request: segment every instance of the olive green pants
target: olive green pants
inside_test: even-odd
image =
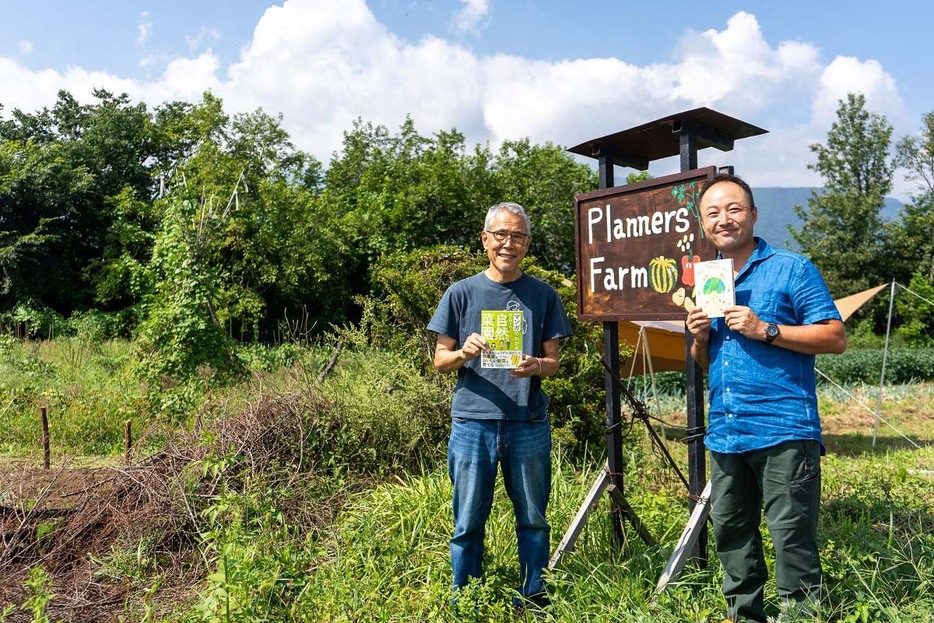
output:
[[[820,444],[815,441],[789,441],[770,448],[738,454],[711,453],[712,506],[711,511],[717,553],[725,572],[723,591],[728,607],[728,616],[735,621],[745,620],[765,623],[764,588],[768,575],[760,530],[762,507],[776,553],[775,576],[779,598],[810,608],[819,598],[822,577],[817,538],[817,528],[820,493]]]

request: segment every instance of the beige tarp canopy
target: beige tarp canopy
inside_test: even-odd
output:
[[[684,336],[685,326],[683,321],[625,321],[619,323],[620,340],[629,344],[634,350],[634,355],[620,363],[620,373],[622,377],[641,375],[649,372],[674,371],[682,371],[685,367],[685,341]],[[889,284],[885,284],[836,300],[835,304],[844,321],[876,294]]]

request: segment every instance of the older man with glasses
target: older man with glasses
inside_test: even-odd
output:
[[[480,238],[489,260],[488,269],[455,283],[445,293],[427,329],[438,334],[433,364],[441,372],[457,372],[458,377],[452,405],[452,429],[448,447],[449,473],[453,486],[454,533],[450,541],[454,593],[482,574],[485,527],[491,509],[497,466],[502,472],[506,492],[512,503],[515,515],[521,585],[514,604],[522,608],[527,602],[540,606],[546,602],[542,574],[549,561],[551,531],[545,515],[551,484],[551,434],[547,411],[549,398],[541,389],[541,377],[555,374],[559,368],[559,339],[573,333],[555,288],[521,271],[520,265],[530,246],[530,221],[522,205],[506,202],[489,208]],[[513,352],[512,358],[495,356],[500,348]]]

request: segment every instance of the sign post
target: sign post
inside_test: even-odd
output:
[[[589,513],[605,490],[612,492],[615,531],[621,543],[625,542],[620,514],[628,518],[644,540],[650,539],[625,499],[620,392],[612,377],[619,377],[619,321],[683,319],[693,304],[693,262],[715,257],[715,250],[703,235],[696,198],[704,181],[717,173],[716,166],[697,170],[697,150],[710,146],[729,152],[737,139],[763,134],[765,130],[707,108],[695,108],[569,148],[570,152],[598,159],[600,190],[575,197],[575,240],[577,247],[578,312],[580,319],[603,322],[603,355],[608,369],[605,377],[608,462],[548,565],[554,569],[565,552],[571,551]],[[685,331],[690,509],[701,499],[707,479],[704,449],[703,372],[690,356],[691,336]],[[624,166],[647,171],[648,162],[677,155],[681,158],[681,173],[615,188],[613,166]],[[704,529],[691,537],[692,556],[699,567],[706,567],[707,538]]]

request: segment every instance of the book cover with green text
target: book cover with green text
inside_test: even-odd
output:
[[[485,339],[490,350],[481,353],[481,368],[515,369],[522,360],[524,316],[522,311],[484,310],[481,313],[481,334]]]

